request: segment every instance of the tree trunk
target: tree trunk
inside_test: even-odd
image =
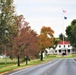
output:
[[[43,61],[43,52],[45,51],[41,51],[41,61]]]
[[[26,61],[26,65],[28,65],[28,56],[26,56],[25,61]]]
[[[4,56],[5,60],[5,66],[7,64],[6,55],[6,44],[5,46],[5,58]]]
[[[18,66],[20,66],[20,58],[21,57],[17,56],[18,62]]]
[[[28,65],[28,60],[26,60],[26,65]]]

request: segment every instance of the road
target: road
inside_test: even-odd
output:
[[[5,75],[76,75],[76,64],[73,59],[55,59],[57,60],[50,61],[46,63],[38,65],[31,67],[27,68],[14,72],[7,74]]]

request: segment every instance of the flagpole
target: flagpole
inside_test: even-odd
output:
[[[62,14],[63,26],[63,46],[64,46],[64,43],[65,39],[64,38],[65,34],[64,23],[64,19],[66,19],[68,18],[64,15],[67,11],[62,8],[63,14]],[[63,48],[64,48],[64,47],[63,47]]]
[[[64,47],[64,18],[63,7],[62,10],[62,18],[63,30],[63,49]]]

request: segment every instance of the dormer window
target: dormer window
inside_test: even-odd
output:
[[[70,45],[67,46],[70,47]]]
[[[65,45],[64,46],[65,48]]]

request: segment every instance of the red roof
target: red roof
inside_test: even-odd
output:
[[[70,44],[70,42],[66,41],[64,41],[64,44]],[[63,41],[62,41],[57,44],[63,44]]]

